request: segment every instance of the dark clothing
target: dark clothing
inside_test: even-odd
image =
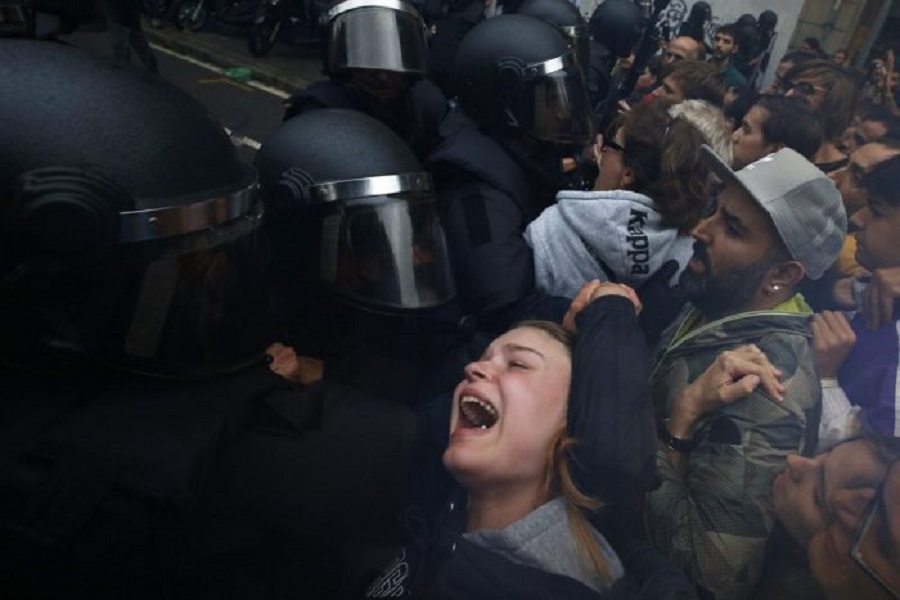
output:
[[[158,66],[156,58],[143,30],[140,17],[141,11],[141,0],[102,0],[101,4],[107,21],[114,57],[117,62],[126,65],[130,63],[130,53],[133,48],[145,69],[153,73],[158,73]]]
[[[422,13],[430,28],[428,67],[430,77],[441,90],[447,98],[452,98],[456,95],[452,82],[452,75],[457,51],[464,36],[476,25],[484,19],[484,2],[478,0],[467,3],[463,1],[446,3],[432,0],[425,3]]]
[[[540,178],[538,166],[529,167],[510,145],[487,136],[471,124],[466,123],[445,139],[426,164],[434,176],[441,220],[445,231],[463,313],[475,315],[480,329],[498,333],[506,330],[515,322],[527,317],[560,321],[568,307],[568,300],[536,294],[533,256],[523,236],[526,226],[553,200],[556,190]]]
[[[301,389],[283,380],[261,364],[247,371],[200,382],[176,382],[107,371],[64,378],[0,370],[0,553],[0,591],[4,597],[177,599],[335,597],[356,573],[339,549],[362,545],[399,547],[404,541],[399,523],[416,420],[409,409],[327,381]]]
[[[598,131],[604,133],[602,127],[607,126],[611,120],[611,115],[615,115],[617,100],[616,91],[610,88],[615,85],[612,76],[612,70],[617,58],[604,46],[591,38],[590,43],[590,52],[589,67],[585,75],[588,98],[593,111],[594,121],[599,127]]]
[[[389,103],[383,103],[372,99],[361,92],[334,80],[316,82],[292,95],[287,101],[284,120],[310,110],[325,108],[344,108],[360,111],[380,121],[392,129],[402,139],[407,142],[419,158],[424,160],[440,141],[438,130],[448,108],[446,97],[436,85],[426,78],[413,83],[401,98]]]
[[[657,446],[653,404],[648,383],[650,378],[649,354],[631,302],[623,297],[599,298],[576,317],[578,336],[573,358],[572,379],[567,416],[569,434],[579,442],[572,450],[571,472],[578,487],[587,494],[608,502],[607,508],[594,518],[594,525],[615,544],[629,534],[625,529],[639,520],[643,495],[658,486],[655,458]]]

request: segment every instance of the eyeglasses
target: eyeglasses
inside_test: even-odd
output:
[[[874,517],[879,514],[883,516],[882,523],[886,523],[886,508],[884,497],[885,480],[879,486],[875,496],[867,508],[860,525],[855,533],[850,551],[850,556],[859,567],[886,592],[896,600],[900,600],[900,590],[890,586],[887,582],[887,574],[878,572],[874,566],[866,558],[864,554],[872,551],[879,546],[877,538],[879,534],[878,528],[871,528]]]
[[[815,95],[817,91],[826,92],[827,88],[821,86],[817,86],[809,82],[803,81],[798,82],[788,82],[784,88],[785,92],[793,90],[798,95],[806,97]]]
[[[614,141],[613,136],[608,135],[603,137],[601,148],[601,152],[605,153],[608,149],[620,152],[625,155],[625,148]]]

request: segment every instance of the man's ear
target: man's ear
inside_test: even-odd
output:
[[[633,183],[635,178],[633,172],[629,167],[625,167],[622,173],[620,180],[620,189],[626,189]]]
[[[793,260],[789,260],[775,264],[771,267],[766,285],[774,287],[777,286],[781,289],[792,289],[799,285],[805,275],[805,268],[798,262]]]

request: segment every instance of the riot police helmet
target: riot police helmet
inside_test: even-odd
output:
[[[583,74],[574,53],[551,25],[533,17],[517,14],[505,14],[481,22],[468,32],[460,44],[453,73],[458,103],[466,115],[487,132],[503,136],[525,133],[541,141],[567,143],[584,143],[590,140],[592,129],[591,115]]]
[[[589,54],[589,40],[586,20],[578,9],[569,0],[525,0],[515,13],[531,16],[544,21],[556,28],[565,38],[569,47],[574,51],[583,71],[588,68]]]
[[[65,45],[13,39],[0,45],[0,78],[5,84],[0,100],[0,129],[5,135],[0,162],[0,328],[0,361],[6,364],[58,364],[73,359],[173,377],[195,378],[239,367],[259,358],[265,346],[265,300],[259,274],[262,263],[256,236],[261,220],[254,168],[242,163],[222,126],[211,119],[206,108],[172,84],[140,70],[118,66],[98,56]]]
[[[280,231],[285,240],[274,239],[274,253],[298,251],[312,253],[298,261],[294,257],[276,256],[272,258],[299,266],[295,276],[318,285],[339,300],[365,310],[387,314],[430,309],[444,305],[454,298],[455,292],[443,231],[440,225],[431,179],[406,143],[385,125],[361,112],[332,108],[303,113],[281,125],[262,145],[254,162],[260,173],[261,189],[269,219],[300,223],[297,231]],[[300,249],[290,244],[290,238],[302,235],[309,237]]]
[[[761,31],[773,32],[778,22],[778,16],[774,11],[768,10],[763,10],[758,17],[758,25]]]
[[[351,69],[361,69],[387,71],[413,76],[423,76],[427,73],[428,55],[427,27],[421,15],[413,5],[402,0],[345,0],[335,4],[320,17],[320,23],[323,29],[325,64],[325,72],[335,74]]]
[[[631,0],[606,0],[595,8],[589,20],[589,30],[591,38],[608,49],[615,55],[621,57],[626,57],[631,53],[641,34],[643,22],[640,8]]]

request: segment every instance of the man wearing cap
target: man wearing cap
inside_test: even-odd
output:
[[[724,184],[709,214],[693,229],[694,255],[679,280],[689,302],[662,337],[651,382],[659,423],[660,448],[656,459],[662,485],[649,495],[644,519],[648,534],[655,545],[682,567],[696,584],[717,599],[747,597],[759,575],[766,542],[775,520],[771,491],[774,477],[783,470],[786,455],[813,451],[820,413],[820,393],[809,324],[812,312],[796,288],[804,278],[818,279],[836,258],[846,233],[846,216],[836,186],[810,162],[791,149],[784,148],[734,172],[706,146],[703,153]]]

